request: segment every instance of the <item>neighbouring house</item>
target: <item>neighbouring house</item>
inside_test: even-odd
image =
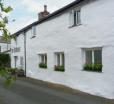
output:
[[[6,41],[3,37],[4,36],[0,36],[0,53],[10,53],[11,44],[10,41]]]
[[[42,80],[61,84],[86,92],[96,95],[103,96],[114,100],[114,27],[114,12],[113,14],[114,6],[114,0],[76,0],[70,4],[50,14],[45,10],[48,14],[47,16],[39,16],[43,18],[41,18],[37,21],[31,24],[26,27],[15,33],[16,35],[16,39],[11,41],[11,51],[12,49],[11,58],[11,67],[23,68],[27,77],[29,77]],[[39,14],[45,14],[44,12]],[[46,10],[46,5],[45,8]]]
[[[11,66],[12,68],[16,68],[25,70],[25,42],[24,38],[25,40],[24,36],[26,35],[22,34],[19,34],[19,35],[12,39],[11,42]]]

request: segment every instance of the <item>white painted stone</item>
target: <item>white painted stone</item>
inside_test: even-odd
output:
[[[114,12],[113,14],[114,8],[114,0],[96,0],[96,1],[82,6],[81,11],[81,23],[82,25],[69,28],[69,14],[71,10],[67,11],[56,17],[47,21],[37,25],[37,33],[36,37],[31,39],[32,35],[30,30],[26,33],[27,39],[27,76],[33,78],[51,82],[56,83],[62,84],[70,87],[76,89],[96,95],[106,97],[112,99],[114,99]],[[103,73],[90,72],[82,71],[83,67],[83,52],[82,48],[92,48],[94,47],[102,47],[103,72]],[[55,60],[54,59],[54,53],[57,52],[64,52],[65,56],[65,72],[58,72],[54,71]],[[39,59],[38,54],[40,54],[41,53],[47,53],[47,58],[48,68],[43,70],[38,67]],[[20,53],[12,54],[12,67],[14,66],[13,57],[13,56],[17,55],[20,56],[24,56],[24,49],[23,36],[22,34],[18,36],[19,40],[17,44],[22,48]],[[15,47],[14,42],[12,42],[12,47]]]

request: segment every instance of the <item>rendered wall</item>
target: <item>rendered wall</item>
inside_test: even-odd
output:
[[[43,23],[38,25],[37,28],[37,33],[36,37],[31,39],[32,35],[31,34],[31,30],[28,31],[27,34],[27,76],[30,77],[43,80],[61,84],[90,93],[96,95],[103,96],[109,98],[114,98],[114,45],[114,12],[113,14],[114,8],[114,1],[112,0],[96,0],[96,1],[84,6],[81,9],[81,21],[82,25],[70,28],[69,25],[69,14],[70,10],[55,18]],[[83,67],[83,52],[82,48],[92,48],[95,47],[102,47],[103,72],[101,73],[82,71]],[[61,51],[65,53],[65,72],[55,72],[54,69],[55,62],[54,55],[55,52],[61,52]],[[40,54],[41,53],[47,53],[47,58],[48,58],[47,62],[48,67],[47,70],[40,69],[38,66],[39,60],[38,54]]]
[[[15,62],[14,57],[17,56],[18,58],[16,64],[17,62],[16,67],[20,69],[21,67],[20,61],[20,57],[23,57],[23,69],[25,69],[25,61],[24,57],[25,59],[24,52],[24,37],[23,33],[21,34],[17,37],[16,43],[14,39],[11,40],[11,49],[13,49],[17,47],[20,47],[20,52],[11,52],[11,67],[14,68],[15,68]]]

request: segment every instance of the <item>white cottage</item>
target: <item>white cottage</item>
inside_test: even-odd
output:
[[[42,80],[65,85],[70,87],[76,89],[96,95],[103,96],[109,98],[114,99],[114,41],[114,12],[113,14],[114,8],[114,0],[77,0],[66,6],[43,18],[40,18],[40,20],[35,22],[24,28],[16,33],[17,37],[16,41],[12,39],[11,46],[13,50],[19,50],[15,52],[12,50],[12,67],[16,67],[25,69],[26,76],[29,77]]]

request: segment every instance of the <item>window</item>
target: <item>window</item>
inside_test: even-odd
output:
[[[23,69],[23,65],[24,61],[23,62],[23,57],[21,55],[20,60],[20,65],[21,69]]]
[[[98,71],[102,71],[102,49],[100,48],[93,48],[91,49],[85,49],[85,64],[84,68],[85,70]]]
[[[39,63],[39,67],[42,68],[47,68],[47,54],[39,54],[39,60],[40,58]]]
[[[60,66],[61,65],[65,66],[64,65],[64,53],[60,52],[59,53],[55,53],[56,59],[56,65]]]
[[[80,10],[73,10],[70,14],[70,26],[76,26],[81,24],[81,14],[80,16],[81,12]]]
[[[55,53],[55,59],[56,63],[55,67],[55,71],[65,71],[64,68],[65,64],[65,60],[64,53],[62,52],[59,52]]]
[[[76,11],[74,11],[74,26],[79,25],[80,25],[81,21],[80,16],[80,10]]]
[[[33,26],[32,29],[32,36],[35,36],[36,34],[36,26]]]
[[[12,54],[14,51],[14,53],[22,51],[20,49],[20,47],[15,47],[17,48],[12,49]]]
[[[85,52],[86,61],[85,59],[86,62],[84,63],[89,64],[102,64],[102,50],[100,49],[87,49]]]
[[[17,64],[18,56],[14,56],[14,60],[15,68],[17,68]]]
[[[86,58],[86,64],[92,64],[92,50],[86,50],[85,54]]]

